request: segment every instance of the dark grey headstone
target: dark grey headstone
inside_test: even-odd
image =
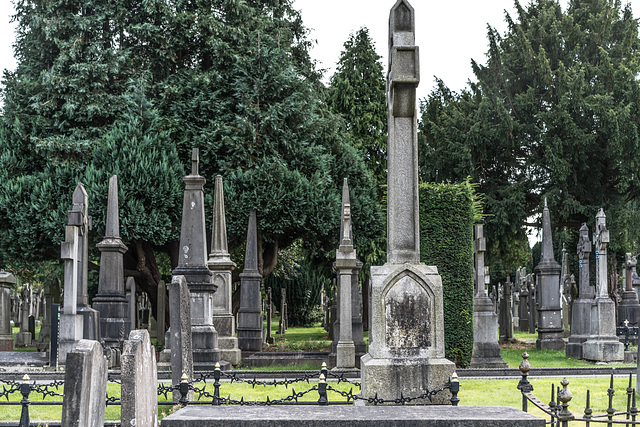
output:
[[[171,377],[173,386],[180,383],[182,376],[185,374],[189,381],[193,379],[193,356],[191,330],[191,315],[190,294],[185,276],[174,276],[169,286],[169,299],[170,317],[171,325],[170,329],[171,335],[170,341],[171,347]],[[173,399],[176,403],[180,398],[179,392],[175,391],[173,395]]]

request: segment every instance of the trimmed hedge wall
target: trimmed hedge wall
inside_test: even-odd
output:
[[[462,368],[470,364],[473,342],[473,232],[475,191],[469,182],[459,184],[445,184],[423,183],[419,186],[420,208],[420,235],[421,261],[428,265],[436,265],[442,278],[444,299],[445,356]]]

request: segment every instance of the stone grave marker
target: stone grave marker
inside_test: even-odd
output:
[[[11,289],[16,283],[16,279],[14,275],[8,272],[0,271],[0,351],[14,351],[14,343],[12,334],[11,315]]]
[[[105,402],[107,380],[107,364],[103,353],[103,349],[98,341],[81,339],[72,351],[68,352],[66,363],[61,426],[66,427],[100,427],[104,426]]]
[[[444,327],[442,282],[436,267],[420,263],[420,239],[419,226],[416,88],[420,80],[418,50],[415,44],[415,11],[407,0],[398,0],[390,11],[389,26],[389,67],[387,92],[389,119],[388,134],[387,261],[385,265],[371,268],[371,323],[369,352],[361,358],[361,395],[367,398],[377,396],[384,399],[395,399],[401,396],[416,396],[444,385],[454,371],[455,365],[444,357]],[[420,403],[444,403],[450,397],[442,392],[431,402]]]
[[[129,333],[129,338],[124,343],[121,361],[121,424],[125,426],[148,427],[157,427],[158,423],[157,373],[156,366],[155,350],[151,344],[150,337],[147,330],[134,330]]]
[[[544,350],[564,350],[563,331],[561,314],[560,289],[560,266],[554,259],[551,230],[550,215],[545,197],[543,213],[543,233],[541,261],[535,268],[538,279],[538,337],[536,341],[536,348]]]
[[[180,383],[183,375],[186,375],[189,380],[193,380],[193,362],[191,312],[191,299],[187,282],[184,276],[174,276],[169,286],[169,299],[170,319],[171,323],[170,330],[171,378],[173,386]],[[180,394],[177,390],[173,392],[173,401],[176,402],[180,400]],[[193,392],[190,392],[189,400],[193,400]]]
[[[623,326],[625,321],[634,326],[638,326],[638,322],[640,319],[640,304],[638,300],[638,295],[633,287],[632,276],[632,270],[636,265],[637,263],[631,253],[626,253],[625,260],[625,289],[622,294],[622,298],[618,306],[618,326]]]
[[[237,266],[230,258],[228,250],[226,222],[222,175],[217,175],[215,179],[213,219],[211,249],[207,264],[213,275],[213,282],[217,289],[213,295],[213,324],[218,333],[218,342],[222,359],[238,366],[241,360],[241,354],[236,336],[236,329],[235,318],[232,312],[232,271]]]
[[[242,351],[251,352],[256,352],[261,351],[262,347],[261,293],[260,292],[261,276],[258,270],[257,237],[257,228],[256,211],[252,209],[249,217],[244,269],[240,275],[241,281],[241,288],[240,307],[238,313],[238,346]]]
[[[30,330],[29,323],[32,294],[30,285],[25,283],[22,287],[20,294],[21,295],[20,302],[20,330],[16,335],[15,347],[21,348],[24,347],[30,347],[35,335]]]
[[[93,299],[93,306],[100,314],[101,338],[106,347],[120,350],[129,331],[128,304],[125,293],[123,257],[127,250],[127,246],[122,242],[119,233],[119,216],[117,176],[113,175],[109,180],[108,203],[106,218],[105,238],[95,246],[100,250],[101,254],[98,290],[97,294]]]
[[[583,358],[587,360],[603,362],[615,362],[624,360],[624,350],[623,345],[616,336],[616,326],[615,303],[608,297],[607,274],[607,246],[609,242],[609,231],[606,227],[606,217],[602,208],[596,214],[596,226],[593,238],[593,242],[596,253],[596,297],[591,309],[591,330],[589,338],[582,344]]]

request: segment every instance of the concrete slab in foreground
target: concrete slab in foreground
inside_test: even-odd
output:
[[[161,427],[281,427],[292,426],[319,427],[330,426],[361,427],[374,425],[378,427],[424,427],[544,427],[546,423],[543,419],[510,407],[465,407],[437,406],[386,406],[382,407],[328,406],[279,406],[267,407],[227,406],[211,407],[189,406],[163,419],[161,423]]]

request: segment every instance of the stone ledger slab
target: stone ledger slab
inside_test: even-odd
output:
[[[366,427],[374,425],[378,427],[401,427],[405,426],[452,427],[543,427],[546,420],[510,407],[468,407],[434,406],[356,407],[352,406],[296,407],[239,407],[235,406],[203,407],[188,406],[161,420],[161,427],[231,427],[235,426],[250,427],[257,426],[270,427],[301,426],[310,427],[331,426]]]

